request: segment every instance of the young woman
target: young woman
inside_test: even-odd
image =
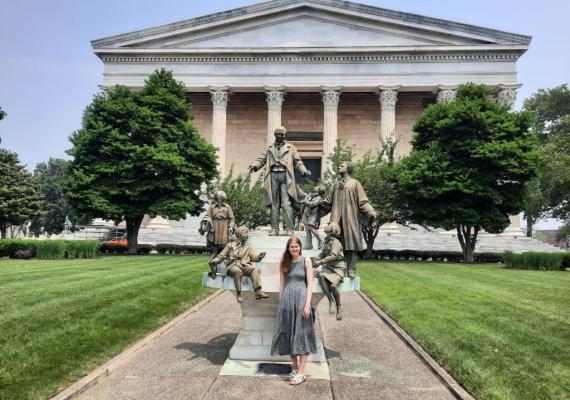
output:
[[[305,381],[305,367],[308,354],[316,352],[316,342],[314,328],[314,311],[310,306],[313,283],[313,272],[310,258],[303,258],[301,240],[297,237],[292,235],[287,242],[286,248],[280,263],[280,297],[271,350],[271,355],[290,355],[293,371],[289,376],[290,384],[296,385]]]

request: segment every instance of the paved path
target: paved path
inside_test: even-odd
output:
[[[191,399],[202,400],[235,399],[244,400],[252,398],[263,400],[277,399],[300,400],[325,399],[376,399],[437,400],[454,399],[450,392],[417,356],[364,301],[357,293],[343,295],[345,318],[339,322],[328,314],[328,305],[324,299],[319,305],[317,329],[321,330],[330,368],[331,380],[309,380],[299,386],[289,386],[285,380],[269,377],[249,378],[218,376],[218,372],[225,361],[239,331],[241,312],[231,292],[225,292],[161,336],[136,354],[107,378],[103,379],[78,397],[83,400],[114,400],[131,399],[144,400]]]

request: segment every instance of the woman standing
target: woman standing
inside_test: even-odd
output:
[[[314,311],[311,306],[311,300],[313,281],[313,274],[311,260],[302,256],[302,247],[300,239],[293,235],[287,242],[286,248],[280,263],[280,297],[271,350],[271,355],[290,355],[292,363],[293,371],[289,376],[291,385],[301,384],[306,378],[304,372],[308,354],[317,352],[314,328]]]

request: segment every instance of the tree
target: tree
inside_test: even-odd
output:
[[[208,185],[207,192],[208,197],[212,199],[215,191],[221,190],[225,192],[227,196],[227,202],[232,208],[237,226],[244,225],[250,229],[254,229],[260,226],[265,226],[270,224],[269,209],[265,206],[264,197],[263,175],[261,173],[258,178],[252,186],[252,175],[248,173],[243,173],[233,177],[233,166],[226,177],[220,182],[213,182]]]
[[[545,191],[541,183],[542,183],[541,174],[531,180],[527,183],[524,198],[523,212],[527,223],[527,237],[532,237],[534,224],[540,219],[548,215],[547,198]]]
[[[3,120],[6,116],[7,115],[5,111],[4,112],[0,106],[0,120]]]
[[[552,216],[568,220],[570,215],[570,91],[566,83],[554,88],[540,90],[524,101],[524,109],[532,113],[534,117],[533,129],[539,137],[543,146],[541,150],[544,160],[539,187],[543,193],[543,208],[552,214]]]
[[[541,89],[530,97],[524,101],[524,110],[529,111],[534,117],[532,128],[543,142],[547,140],[551,135],[558,134],[570,134],[570,91],[566,83],[557,87],[549,89]]]
[[[112,220],[126,220],[129,253],[135,254],[139,229],[145,213],[153,217],[159,215],[172,219],[182,219],[186,214],[197,215],[202,211],[203,203],[200,197],[200,186],[217,176],[215,148],[203,139],[189,120],[189,110],[184,85],[174,80],[171,72],[159,69],[149,76],[141,92],[133,92],[122,86],[117,86],[104,94],[97,95],[84,112],[82,127],[70,137],[73,147],[68,153],[72,156],[65,185],[65,191],[71,204],[80,214]]]
[[[71,208],[65,195],[63,187],[69,162],[63,159],[50,158],[47,162],[41,163],[37,165],[34,171],[34,176],[39,186],[39,190],[42,196],[42,202],[41,213],[32,222],[30,228],[36,235],[40,234],[42,230],[49,234],[58,234],[63,231],[66,218],[68,215],[72,223],[75,224],[76,220],[72,214]]]
[[[40,198],[35,181],[32,177],[19,162],[17,154],[4,149],[0,149],[0,228],[1,238],[6,238],[8,227],[19,227],[34,217],[39,210],[40,206]]]
[[[408,157],[404,158],[398,171],[400,207],[406,210],[411,221],[424,226],[456,230],[465,262],[473,262],[478,233],[483,229],[491,233],[500,233],[509,225],[509,215],[520,213],[523,208],[525,187],[528,181],[536,176],[540,158],[536,149],[537,143],[535,135],[529,131],[532,116],[527,112],[510,112],[509,107],[492,101],[488,91],[483,85],[467,84],[459,86],[456,101],[431,104],[417,120],[414,126],[415,135],[412,141],[413,148]]]
[[[381,226],[386,223],[396,221],[401,223],[405,222],[400,215],[397,202],[397,169],[395,164],[394,153],[397,142],[390,139],[386,140],[380,139],[380,149],[375,153],[369,152],[362,158],[354,163],[352,176],[362,184],[367,195],[377,214],[377,219],[374,224],[368,225],[362,224],[363,237],[367,247],[366,254],[367,258],[373,258],[373,245]]]
[[[560,133],[550,135],[542,150],[542,153],[544,157],[543,182],[547,194],[548,204],[553,217],[562,219],[567,222],[570,221],[570,134]]]

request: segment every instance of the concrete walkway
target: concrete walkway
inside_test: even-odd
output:
[[[325,298],[319,305],[317,329],[321,330],[330,369],[331,381],[311,379],[299,386],[290,386],[282,379],[270,377],[243,378],[217,375],[221,368],[237,335],[241,318],[240,308],[230,292],[224,292],[202,308],[166,332],[148,346],[136,353],[110,375],[77,397],[83,400],[135,399],[139,400],[184,399],[210,400],[227,399],[300,399],[304,400],[319,399],[423,399],[443,400],[455,398],[443,383],[370,307],[356,292],[344,296],[345,318],[339,322],[328,314],[328,305]]]

